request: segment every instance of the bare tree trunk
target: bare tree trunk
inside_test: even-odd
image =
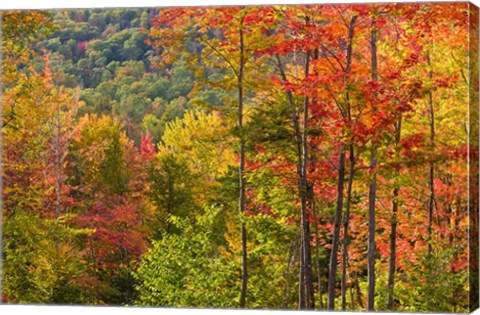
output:
[[[240,41],[240,63],[238,75],[238,126],[241,132],[243,128],[243,83],[245,59],[244,52],[243,16],[240,21],[239,35]],[[248,279],[247,266],[247,233],[245,223],[242,218],[241,230],[242,256],[242,280],[240,300],[240,308],[245,308],[246,304],[247,284]],[[240,137],[239,168],[239,184],[240,188],[239,197],[239,211],[243,216],[245,209],[245,183],[244,179],[245,157],[245,144],[244,135],[241,133]]]
[[[397,222],[398,200],[399,192],[400,188],[394,179],[394,185],[392,207],[391,229],[390,238],[390,256],[389,263],[388,286],[388,294],[387,309],[393,310],[394,283],[395,272],[396,266],[396,236]],[[401,132],[402,116],[400,113],[396,126],[395,144],[396,148],[396,157],[398,160],[399,154],[399,147],[401,136]]]
[[[345,173],[345,153],[342,145],[340,148],[340,154],[338,167],[337,190],[336,209],[334,223],[334,229],[329,267],[328,290],[328,298],[327,309],[333,310],[335,305],[336,272],[338,259],[338,245],[340,237],[340,231],[342,218],[343,200],[344,181]],[[354,33],[355,24],[358,16],[353,16],[351,19],[349,28],[348,41],[345,72],[348,74],[350,72],[352,51],[352,44]],[[346,93],[346,106],[348,112],[350,107],[349,102],[348,93]]]
[[[369,190],[369,199],[368,222],[368,302],[367,311],[374,311],[375,282],[375,215],[376,186],[376,175],[374,173],[372,177],[372,181]],[[376,164],[376,158],[375,149],[372,148],[370,165],[371,169],[375,172]]]
[[[376,151],[374,146],[372,143],[370,162],[370,167],[373,173],[371,183],[369,190],[369,199],[368,222],[368,298],[367,311],[374,311],[375,287],[375,213],[376,191],[376,175],[375,171],[376,163]],[[372,80],[376,81],[378,79],[377,70],[377,49],[376,45],[377,37],[377,31],[375,27],[375,19],[372,19],[371,26],[372,27],[371,34],[371,64]]]
[[[295,259],[295,253],[294,249],[296,242],[293,242],[290,247],[289,252],[289,256],[288,258],[286,271],[285,278],[286,283],[285,285],[283,301],[283,306],[286,310],[288,307],[288,299],[290,291],[290,281],[291,277],[290,268],[293,263],[294,263]]]
[[[346,310],[346,272],[348,257],[348,235],[349,221],[351,201],[353,181],[355,170],[355,164],[354,149],[352,143],[349,146],[349,163],[350,161],[349,177],[347,185],[347,192],[346,207],[344,219],[344,223],[343,230],[344,234],[343,241],[342,266],[341,291],[342,301],[342,310]]]
[[[287,92],[288,101],[292,108],[292,119],[297,152],[297,172],[299,176],[298,184],[301,203],[301,223],[302,227],[300,253],[300,267],[299,290],[299,309],[305,307],[308,309],[314,309],[314,304],[313,287],[311,279],[311,262],[309,225],[307,213],[307,181],[306,177],[307,173],[307,161],[306,156],[308,159],[306,132],[306,121],[308,124],[308,98],[304,98],[304,104],[303,108],[304,116],[304,129],[302,133],[300,129],[299,114],[295,106],[294,100],[291,91]],[[279,70],[283,80],[287,83],[287,78],[281,62],[280,57],[276,55]],[[309,53],[307,53],[305,65],[305,73],[307,74],[309,70]]]
[[[305,263],[304,260],[305,256],[304,254],[303,237],[303,233],[302,233],[300,241],[299,254],[300,259],[299,260],[299,279],[298,296],[299,300],[298,301],[298,309],[304,309],[305,307],[305,286],[304,267]]]
[[[434,160],[430,161],[429,174],[429,181],[430,193],[428,213],[427,243],[428,245],[428,255],[432,254],[431,236],[432,238],[432,230],[433,214],[435,202],[435,186],[434,181],[435,175],[434,170],[435,166],[433,161]],[[433,94],[431,90],[428,93],[430,128],[430,147],[431,152],[434,152],[435,140],[435,118],[433,104]],[[427,61],[429,66],[431,66],[430,54],[427,50]],[[432,72],[430,68],[429,75],[430,79],[432,79]]]
[[[345,153],[342,146],[340,148],[340,155],[338,165],[337,193],[336,208],[334,223],[334,229],[331,252],[329,269],[328,288],[328,297],[327,310],[334,310],[335,298],[336,270],[337,266],[338,250],[338,246],[340,235],[340,226],[342,218],[343,198],[344,181],[345,171]]]
[[[354,280],[356,292],[357,303],[359,304],[360,308],[363,308],[364,306],[363,304],[361,291],[358,280],[357,272],[354,272]]]
[[[318,239],[318,214],[316,210],[315,198],[314,193],[314,188],[313,184],[309,184],[309,198],[311,202],[311,210],[315,218],[314,227],[315,225],[315,251],[317,278],[317,284],[319,304],[319,309],[323,309],[323,300],[322,285],[322,281],[320,263],[319,252],[320,252],[319,248]],[[318,61],[319,55],[319,50],[318,48],[313,51],[313,59]],[[316,103],[317,101],[317,95],[315,92],[313,102]],[[314,69],[314,74],[318,76],[318,71]],[[313,293],[313,287],[312,291]]]
[[[308,138],[307,134],[308,124],[308,120],[309,98],[304,96],[303,113],[302,149],[301,186],[302,219],[302,230],[304,263],[303,267],[303,271],[305,279],[306,309],[314,309],[314,295],[312,277],[311,248],[310,241],[310,227],[307,210],[308,188],[307,178],[308,172]],[[305,77],[308,76],[310,61],[310,53],[309,50],[306,54],[305,65]]]
[[[0,305],[3,301],[4,285],[4,279],[3,281],[5,275],[3,270],[4,248],[5,242],[4,244],[3,232],[4,212],[3,201],[4,203],[3,194],[3,176],[4,172],[3,163],[3,159],[4,155],[3,150],[3,132],[5,125],[3,119],[3,79],[3,44],[2,46],[3,38],[3,13],[0,12],[0,132],[2,132],[2,136],[0,136],[0,161],[2,161],[0,164],[0,216]]]
[[[60,105],[58,105],[57,114],[57,120],[56,127],[57,131],[55,137],[55,149],[54,147],[55,155],[55,163],[57,179],[57,186],[56,188],[57,192],[57,196],[55,212],[55,217],[57,220],[60,215],[61,211],[61,194],[63,181],[62,168],[62,161],[63,163],[61,148],[61,143],[60,145],[62,135],[60,117]]]
[[[61,139],[61,130],[60,113],[60,109],[58,105],[57,120],[57,125],[56,123],[57,132],[55,136],[55,164],[57,180],[57,185],[56,190],[57,194],[55,212],[55,219],[59,218],[61,211],[61,199],[63,179],[62,172],[62,164],[61,147],[60,143]],[[60,250],[60,241],[58,237],[59,231],[59,226],[60,225],[56,224],[56,230],[55,241],[56,253],[58,254]]]
[[[56,114],[54,121],[48,123],[51,133],[53,145],[50,150],[53,152],[55,158],[54,165],[56,179],[55,188],[56,196],[55,207],[54,211],[55,219],[59,218],[61,211],[61,194],[63,181],[62,170],[62,162],[63,164],[61,145],[62,132],[61,115],[61,110],[60,105],[57,101]],[[60,249],[59,230],[59,226],[58,223],[55,227],[55,234],[54,236],[56,252],[58,254]],[[46,181],[47,170],[44,170],[44,178]],[[48,162],[45,162],[44,168],[46,168]]]
[[[315,236],[316,240],[315,245],[316,267],[317,273],[317,284],[319,303],[319,308],[323,310],[323,299],[322,288],[320,263],[319,254],[319,248],[318,239],[319,237],[317,221],[315,223]],[[318,217],[318,213],[316,212],[316,208],[314,203],[313,194],[313,190],[312,193],[312,209],[314,214],[317,219]]]

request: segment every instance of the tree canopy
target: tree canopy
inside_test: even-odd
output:
[[[122,9],[97,9],[3,12],[3,130],[3,299],[6,303],[125,305],[229,308],[467,312],[478,307],[478,288],[472,279],[478,276],[478,250],[468,241],[478,233],[478,107],[478,38],[478,9],[469,3],[395,3],[386,4],[341,4]]]

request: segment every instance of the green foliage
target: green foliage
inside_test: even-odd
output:
[[[185,218],[191,211],[195,211],[196,206],[194,201],[192,188],[196,180],[195,175],[192,174],[186,164],[187,163],[172,154],[161,157],[159,161],[150,170],[148,179],[151,183],[151,198],[157,209],[155,217],[157,223],[154,228],[158,239],[165,231],[168,233],[175,231],[177,226],[173,224],[167,219],[171,216]]]
[[[310,273],[318,309],[318,295],[325,292],[333,234],[343,236],[335,219],[351,196],[346,285],[351,298],[346,308],[364,310],[367,294],[367,212],[370,208],[369,187],[376,173],[377,192],[375,198],[376,284],[375,309],[387,309],[388,293],[389,232],[392,228],[392,206],[396,201],[397,243],[393,310],[463,312],[468,309],[468,201],[463,183],[468,181],[467,154],[473,151],[466,142],[467,82],[460,81],[468,64],[464,5],[392,6],[382,5],[335,8],[331,6],[140,9],[88,9],[45,12],[13,11],[4,13],[3,76],[3,204],[5,216],[4,250],[5,299],[12,303],[76,303],[195,307],[238,307],[242,276],[242,225],[247,229],[246,250],[248,273],[247,308],[299,308],[300,274]],[[302,268],[300,238],[306,236],[307,226],[300,227],[301,209],[307,216],[311,239],[312,271]],[[369,39],[373,30],[378,30],[378,69],[373,70]],[[354,179],[350,196],[341,196],[338,184]],[[347,33],[345,22],[358,15],[363,20]],[[427,226],[432,229],[432,253],[427,253]],[[331,293],[337,296],[335,307],[340,309],[339,286],[336,282]],[[374,169],[370,164],[370,148],[375,148],[377,164]],[[349,171],[351,152],[355,154],[355,176]],[[338,161],[341,150],[347,152],[345,165]],[[436,24],[430,24],[425,17],[432,12]],[[337,178],[343,165],[347,171],[343,179]],[[352,57],[352,67],[345,66],[347,56]],[[338,282],[341,270],[333,263]],[[428,218],[428,210],[433,212],[433,223]],[[239,188],[244,181],[245,195]]]
[[[239,270],[221,254],[222,248],[212,242],[212,226],[216,224],[216,219],[219,209],[205,209],[205,214],[193,220],[173,216],[169,216],[169,222],[183,232],[178,234],[164,234],[161,240],[153,241],[153,246],[143,258],[139,268],[133,275],[139,282],[137,288],[139,292],[138,305],[147,305],[189,307],[233,307],[237,304],[239,288],[237,282]]]
[[[400,284],[398,290],[399,293],[400,307],[407,311],[444,312],[466,312],[468,309],[467,287],[466,286],[468,275],[467,271],[460,273],[455,273],[451,263],[452,258],[456,255],[454,249],[446,250],[430,255],[426,255],[420,262],[420,266],[415,267],[425,271],[422,278],[412,275],[407,275],[405,279],[400,279]]]
[[[285,299],[290,300],[295,298],[296,292],[292,292],[288,295],[285,295],[285,287],[290,286],[295,287],[299,283],[293,279],[287,280],[286,270],[292,240],[295,240],[298,234],[297,227],[285,225],[286,222],[278,221],[267,215],[260,214],[250,218],[246,218],[250,245],[248,257],[249,266],[251,275],[249,279],[249,290],[247,294],[250,307],[255,308],[264,308],[268,309],[283,308]]]
[[[159,141],[167,123],[182,115],[189,102],[188,96],[193,88],[193,75],[183,62],[177,62],[167,70],[157,71],[151,67],[156,63],[155,54],[150,46],[146,44],[147,34],[141,30],[143,26],[148,27],[151,9],[120,9],[118,10],[85,10],[81,13],[57,12],[50,13],[58,27],[47,39],[36,44],[38,50],[45,50],[52,55],[51,66],[57,74],[55,78],[57,83],[70,87],[82,86],[81,98],[87,105],[81,110],[80,115],[87,113],[112,115],[124,122],[129,136],[137,135],[134,140],[139,141],[138,133],[146,127],[141,125],[145,115],[153,115],[160,120],[160,127],[149,127],[155,139]],[[34,64],[38,68],[43,66],[41,59],[35,59]],[[206,99],[210,100],[214,98],[211,93]],[[196,101],[204,98],[199,96]]]
[[[14,213],[4,225],[4,276],[5,292],[9,298],[13,299],[19,303],[31,303],[44,304],[59,303],[63,304],[90,303],[89,299],[77,281],[85,271],[85,266],[77,252],[79,248],[75,245],[81,237],[91,234],[92,230],[71,228],[66,223],[65,217],[54,220],[46,220],[18,209]]]

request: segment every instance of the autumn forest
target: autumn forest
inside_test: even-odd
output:
[[[83,9],[2,12],[2,184],[3,226],[2,303],[109,305],[221,308],[468,312],[478,307],[478,247],[469,245],[478,224],[478,176],[478,107],[471,106],[478,96],[478,38],[478,9],[469,3],[344,4],[120,9]]]

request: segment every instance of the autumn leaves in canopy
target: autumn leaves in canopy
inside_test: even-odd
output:
[[[45,51],[28,47],[40,39],[26,39],[27,45],[16,47],[14,34],[4,45],[4,199],[5,245],[4,294],[7,301],[26,303],[72,303],[157,305],[172,306],[423,311],[468,311],[474,302],[469,303],[468,218],[468,137],[474,137],[468,117],[472,64],[475,41],[470,40],[478,19],[477,10],[467,3],[424,3],[197,8],[170,8],[150,11],[138,33],[150,48],[136,58],[148,69],[144,75],[126,67],[116,75],[136,77],[130,84],[156,75],[171,79],[180,67],[192,85],[181,94],[174,114],[161,132],[151,127],[159,106],[152,100],[140,110],[119,101],[105,111],[88,93],[113,77],[104,74],[90,88],[67,86],[52,71],[56,61]],[[41,32],[24,22],[41,13],[21,14],[13,12],[4,16],[4,22]],[[79,46],[94,63],[103,46],[95,38]],[[26,66],[30,58],[38,58],[41,70]]]

